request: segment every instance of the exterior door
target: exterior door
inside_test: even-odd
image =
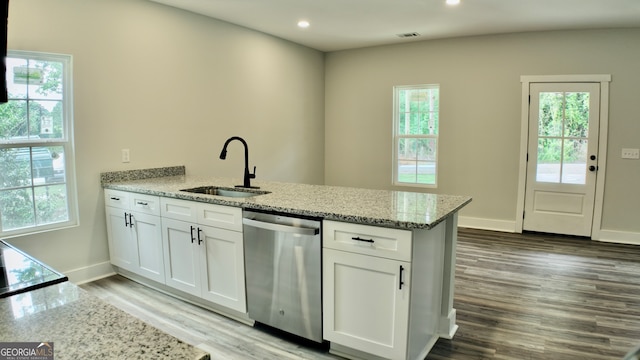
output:
[[[596,173],[598,169],[598,139],[600,106],[600,83],[531,83],[530,91],[528,152],[523,229],[525,230],[584,236],[591,236],[596,185]]]

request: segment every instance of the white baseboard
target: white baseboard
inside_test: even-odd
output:
[[[515,232],[515,221],[500,220],[481,218],[458,216],[458,226],[463,227],[476,229],[489,230],[504,232]]]
[[[115,274],[114,270],[110,262],[104,262],[95,264],[85,267],[66,271],[62,272],[69,278],[69,281],[77,285],[89,282],[113,275]]]
[[[611,230],[600,230],[597,238],[591,238],[594,240],[605,242],[610,242],[635,245],[640,245],[640,233],[636,232],[632,232]]]
[[[515,221],[500,220],[481,218],[459,216],[458,221],[458,227],[477,229],[515,233]],[[612,230],[600,230],[597,234],[593,233],[592,240],[598,241],[636,245],[640,245],[640,233],[636,232],[632,232]]]

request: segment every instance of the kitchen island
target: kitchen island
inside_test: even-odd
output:
[[[384,359],[423,359],[438,338],[452,338],[457,329],[453,299],[457,233],[457,212],[471,201],[471,197],[262,181],[252,181],[257,189],[241,189],[245,191],[260,191],[257,196],[241,197],[216,195],[198,192],[205,188],[232,189],[243,181],[236,179],[188,176],[182,166],[167,168],[103,173],[101,181],[105,191],[105,201],[111,248],[126,248],[131,242],[118,244],[112,240],[118,233],[122,239],[140,234],[128,235],[135,219],[141,219],[141,228],[147,225],[146,238],[137,238],[139,254],[157,253],[145,266],[136,258],[124,259],[127,252],[120,250],[112,252],[112,264],[130,268],[119,273],[145,283],[144,277],[151,279],[150,286],[175,294],[170,288],[178,289],[177,296],[192,301],[184,293],[204,298],[220,290],[234,289],[223,298],[236,313],[230,316],[246,316],[242,246],[242,210],[252,210],[321,220],[323,225],[322,236],[323,339],[330,342],[332,353],[351,358]],[[209,252],[207,229],[213,234],[222,230],[225,243],[235,246],[225,257]],[[211,281],[228,282],[209,270],[224,263],[235,284],[212,285]],[[217,235],[212,235],[212,242],[221,242]],[[119,253],[123,259],[113,260]],[[204,242],[200,237],[201,231],[205,235]]]
[[[185,175],[185,168],[180,166],[175,167],[103,173],[101,179],[104,188],[237,207],[255,210],[270,211],[355,223],[402,229],[430,229],[457,212],[471,201],[471,197],[410,192],[378,190],[357,188],[262,181],[254,180],[252,184],[268,194],[244,198],[234,198],[186,192],[181,190],[214,185],[219,187],[230,188],[242,183],[241,179],[189,176]]]

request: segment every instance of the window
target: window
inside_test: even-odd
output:
[[[0,105],[0,236],[19,235],[77,225],[77,209],[73,160],[72,121],[71,56],[9,50],[6,58],[8,103]]]
[[[393,185],[436,187],[437,183],[437,152],[439,128],[439,85],[415,85],[411,86],[394,86],[394,156]]]

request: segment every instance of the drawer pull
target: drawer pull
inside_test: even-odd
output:
[[[374,243],[374,240],[372,239],[365,239],[358,237],[352,237],[353,240],[359,241],[363,242]]]
[[[138,205],[147,206],[148,204],[148,202],[146,202],[138,201],[137,203]]]
[[[116,197],[112,197],[114,196],[110,197],[110,199],[116,201],[120,201],[120,198]]]

